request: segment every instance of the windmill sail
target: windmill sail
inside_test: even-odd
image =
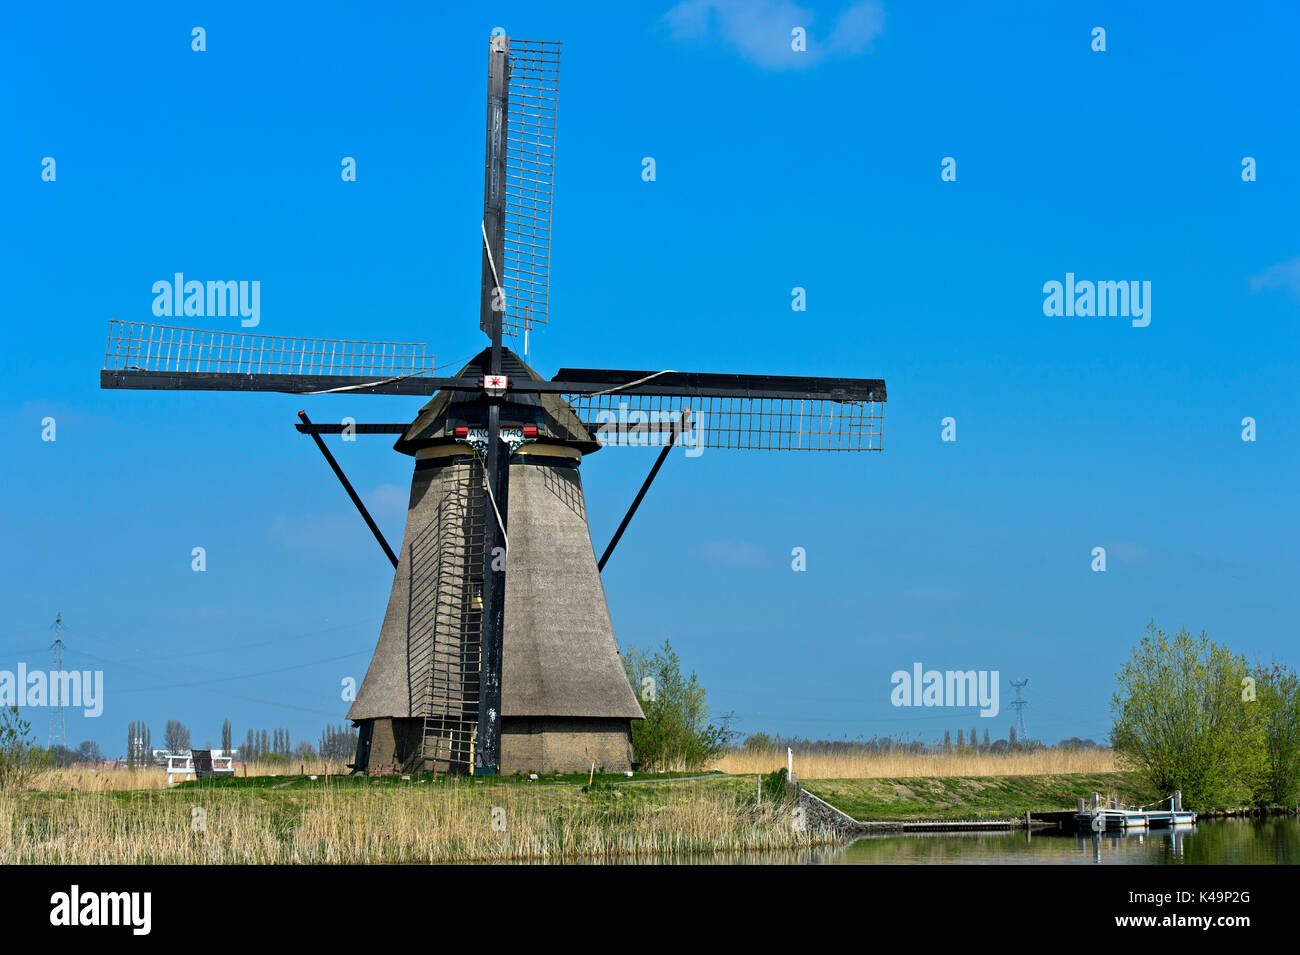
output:
[[[516,336],[521,330],[547,324],[549,317],[549,291],[560,42],[519,40],[512,38],[505,42],[507,60],[502,130],[498,128],[493,89],[489,90],[488,141],[486,163],[484,234],[493,252],[485,266],[493,285],[499,280],[503,293],[502,333]],[[499,214],[501,236],[498,256],[493,222]],[[499,180],[504,177],[504,193],[498,196]],[[480,324],[490,334],[485,314]],[[500,140],[504,156],[495,154]]]
[[[512,40],[506,160],[506,192],[504,254],[504,281],[507,297],[503,331],[514,335],[522,328],[546,324],[549,316],[549,286],[560,42]]]
[[[670,432],[680,428],[686,447],[794,451],[882,451],[883,404],[886,399],[885,383],[878,379],[860,379],[575,369],[561,369],[555,380],[585,425],[602,444],[662,444]]]
[[[435,358],[424,343],[378,342],[354,340],[296,338],[207,330],[116,320],[111,320],[101,387],[138,389],[271,391],[307,394],[334,391],[397,394],[429,395],[454,384],[431,377]]]

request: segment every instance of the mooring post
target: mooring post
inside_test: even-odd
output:
[[[1181,790],[1176,790],[1173,795],[1173,805],[1174,811],[1181,811],[1182,809]]]
[[[793,772],[792,765],[792,749],[787,746],[787,775],[791,776]]]
[[[1077,797],[1077,812],[1081,814],[1085,811],[1085,801],[1083,797]]]

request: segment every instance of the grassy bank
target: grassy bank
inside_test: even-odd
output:
[[[1074,809],[1076,798],[1096,791],[1106,796],[1115,794],[1122,803],[1141,804],[1159,797],[1146,791],[1135,773],[1124,772],[1000,776],[903,777],[863,779],[803,779],[805,788],[858,820],[964,819],[1013,818],[1030,811]]]
[[[614,778],[601,779],[587,792],[584,779],[560,777],[541,780],[401,779],[310,779],[295,776],[184,784],[172,790],[33,792],[0,795],[0,858],[10,863],[160,863],[205,864],[414,863],[635,857],[806,848],[825,838],[793,830],[789,805],[756,804],[751,780],[733,779],[614,785]]]

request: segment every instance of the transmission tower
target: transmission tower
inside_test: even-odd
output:
[[[51,698],[48,746],[52,749],[56,744],[66,749],[65,701],[60,694],[57,702]],[[59,692],[56,688],[66,684],[55,675],[63,672],[63,653],[64,645],[62,639],[63,626],[60,613],[56,613],[56,620],[53,626],[55,633],[55,639],[52,645],[53,653],[53,667],[51,681],[51,689],[53,693]]]
[[[1016,689],[1016,698],[1010,703],[1016,709],[1016,723],[1018,736],[1022,741],[1028,738],[1024,718],[1024,708],[1028,705],[1028,701],[1022,698],[1021,690],[1029,682],[1027,678],[1021,681],[1010,681],[1010,685]]]
[[[722,723],[727,745],[731,745],[734,740],[739,734],[732,731],[731,726],[735,715],[735,711],[728,711],[718,715]]]

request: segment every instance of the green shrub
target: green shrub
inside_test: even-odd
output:
[[[694,672],[687,678],[682,675],[678,657],[666,640],[661,648],[648,658],[634,647],[628,649],[623,659],[628,679],[646,717],[644,721],[632,721],[632,737],[635,759],[647,770],[683,769],[696,770],[721,753],[727,735],[723,729],[708,722],[708,710],[705,690],[699,684]]]
[[[29,739],[30,722],[20,718],[18,706],[0,709],[0,792],[21,789],[49,765],[49,753],[37,746]]]
[[[1256,797],[1265,767],[1265,737],[1261,706],[1242,697],[1251,672],[1245,660],[1211,641],[1205,633],[1195,638],[1184,629],[1171,638],[1152,624],[1117,677],[1118,687],[1111,702],[1114,721],[1111,738],[1116,754],[1130,760],[1145,776],[1151,787],[1164,795],[1180,789],[1187,807],[1202,810],[1242,806]]]

